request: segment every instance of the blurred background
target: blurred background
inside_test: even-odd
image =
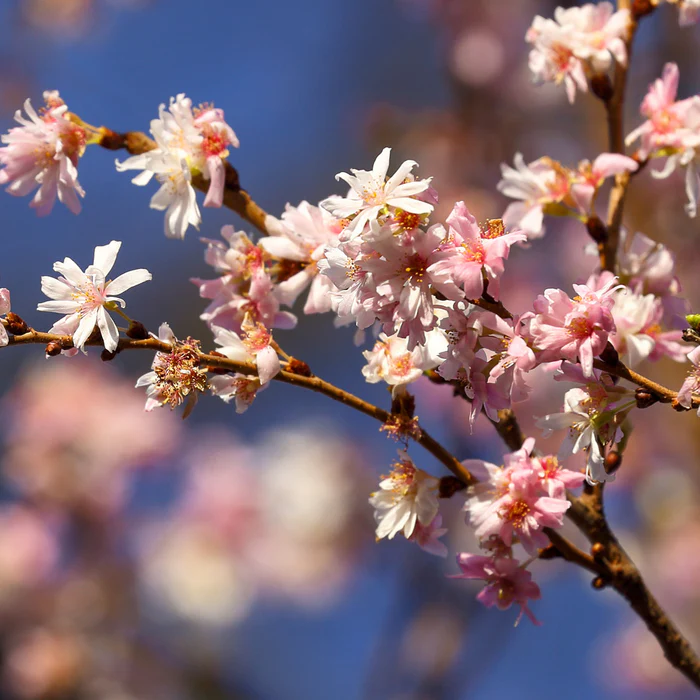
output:
[[[105,365],[97,357],[45,360],[39,346],[2,352],[2,450],[0,464],[0,697],[9,699],[184,700],[421,700],[527,698],[679,699],[694,696],[682,677],[667,665],[654,641],[613,592],[592,590],[589,577],[567,565],[545,561],[534,569],[544,597],[532,607],[544,627],[513,626],[514,612],[487,611],[474,601],[478,585],[445,578],[457,570],[451,553],[475,547],[461,523],[459,496],[444,504],[451,557],[441,561],[403,541],[375,543],[368,497],[397,449],[370,420],[314,394],[275,384],[243,416],[214,398],[202,400],[186,423],[168,409],[143,414],[144,395],[131,387],[152,359],[138,352]],[[318,0],[239,2],[228,0],[0,0],[0,126],[4,132],[27,96],[38,106],[44,89],[59,89],[70,108],[88,122],[121,131],[146,130],[160,103],[180,92],[223,108],[242,145],[231,157],[252,197],[273,215],[305,198],[313,203],[336,191],[335,172],[369,166],[382,146],[393,146],[395,162],[413,157],[440,192],[439,221],[462,198],[480,219],[500,216],[507,203],[495,190],[500,164],[521,150],[527,162],[546,154],[571,165],[606,150],[603,107],[591,96],[579,95],[574,109],[556,86],[534,87],[529,79],[524,33],[536,14],[551,16],[556,3],[545,0]],[[37,219],[26,198],[0,197],[3,244],[0,283],[11,290],[13,309],[38,329],[51,323],[34,310],[41,298],[39,277],[66,255],[85,267],[95,245],[124,241],[116,272],[146,266],[155,280],[129,292],[129,313],[154,329],[166,319],[178,336],[209,337],[198,317],[206,304],[188,278],[211,277],[196,230],[182,242],[164,239],[161,213],[148,209],[152,188],[137,188],[113,167],[114,154],[91,147],[80,164],[80,180],[87,193],[79,218],[58,205],[48,219]],[[617,481],[607,492],[609,517],[657,596],[697,646],[700,639],[700,445],[697,417],[656,406],[634,416],[636,430]],[[523,312],[544,287],[584,280],[597,261],[582,254],[588,238],[579,224],[550,222],[545,238],[513,253],[501,290],[507,307]],[[669,245],[678,254],[680,279],[691,303],[700,299],[695,221],[686,219],[681,176],[655,182],[646,173],[635,179],[627,211],[627,225]],[[636,46],[627,102],[628,131],[638,124],[637,105],[668,59],[681,64],[681,97],[699,92],[697,29],[678,29],[676,9],[665,6],[643,23]],[[382,406],[390,403],[386,389],[361,383],[362,357],[349,329],[333,330],[331,316],[301,318],[297,330],[276,336],[288,352],[307,361],[315,373]],[[490,425],[479,423],[469,436],[465,408],[443,387],[418,385],[420,421],[460,457],[500,459],[501,447]],[[518,410],[525,428],[545,446],[531,417],[559,411],[563,388],[543,381],[532,402]],[[205,210],[201,235],[216,239],[224,223],[245,228],[230,211]],[[679,388],[686,368],[668,362],[646,369],[666,385]],[[440,476],[441,467],[414,446],[410,451],[419,466]]]

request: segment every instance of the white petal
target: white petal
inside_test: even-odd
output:
[[[124,273],[113,280],[106,286],[104,291],[105,295],[112,295],[119,294],[139,284],[143,283],[152,279],[151,273],[145,269],[138,269]]]
[[[122,245],[120,241],[112,241],[108,244],[103,246],[96,246],[94,253],[94,260],[93,265],[100,270],[101,270],[105,277],[109,274],[113,266],[121,246]]]

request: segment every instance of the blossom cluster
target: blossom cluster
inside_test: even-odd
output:
[[[629,34],[631,19],[629,10],[616,10],[610,1],[565,9],[560,7],[555,10],[554,20],[536,16],[526,36],[526,40],[533,46],[529,59],[529,65],[535,79],[539,82],[563,83],[570,103],[574,102],[577,90],[587,92],[591,77],[606,75],[615,62],[626,66],[627,58],[626,40]]]
[[[528,601],[540,599],[540,590],[527,568],[538,553],[538,548],[546,547],[550,542],[543,528],[560,528],[570,504],[566,497],[566,490],[580,487],[584,479],[583,474],[562,468],[555,456],[534,456],[534,439],[527,439],[520,450],[505,456],[503,467],[479,460],[464,460],[464,464],[479,481],[478,485],[470,488],[465,506],[468,524],[473,527],[481,549],[485,551],[485,556],[463,552],[456,557],[461,571],[455,578],[484,580],[485,586],[477,598],[486,606],[507,609],[514,604],[521,608],[516,624],[524,613],[534,624],[539,624],[528,607]],[[531,558],[521,564],[514,553],[515,544],[520,545]]]
[[[116,163],[118,171],[137,170],[142,171],[132,181],[138,185],[146,185],[154,176],[161,186],[151,200],[151,208],[165,211],[165,235],[174,238],[183,238],[189,225],[199,228],[201,217],[192,183],[193,177],[200,175],[210,182],[204,203],[205,207],[222,207],[225,182],[224,160],[229,154],[229,147],[239,147],[239,141],[233,129],[226,123],[223,111],[210,105],[193,108],[191,99],[182,94],[171,99],[168,109],[163,103],[159,109],[159,118],[151,121],[150,130],[156,142],[157,148]]]

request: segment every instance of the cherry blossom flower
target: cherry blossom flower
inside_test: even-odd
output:
[[[193,176],[200,174],[211,182],[203,206],[221,207],[223,200],[225,169],[223,160],[228,156],[228,146],[238,147],[238,138],[224,119],[223,111],[206,106],[193,111],[191,100],[180,93],[176,98],[171,98],[169,109],[161,104],[159,110],[159,118],[151,121],[151,132],[157,144],[157,148],[116,163],[117,171],[142,170],[131,182],[141,186],[146,185],[154,176],[161,186],[151,200],[151,208],[165,211],[165,235],[171,238],[183,238],[189,225],[199,228],[201,217],[192,183]]]
[[[310,287],[304,310],[306,314],[330,311],[332,307],[330,292],[335,288],[327,276],[318,274],[318,261],[322,258],[328,244],[337,240],[341,227],[337,220],[325,210],[303,201],[296,208],[288,204],[281,221],[270,216],[266,222],[266,227],[270,235],[261,239],[258,244],[270,255],[277,258],[279,268],[277,290],[277,295],[282,303],[292,305],[301,292]]]
[[[377,522],[376,537],[392,539],[397,533],[402,532],[407,539],[413,534],[417,522],[426,527],[430,526],[437,514],[439,508],[437,496],[438,480],[417,468],[404,450],[399,450],[399,461],[394,463],[391,473],[379,483],[380,490],[372,494],[369,501],[374,508]]]
[[[569,101],[573,104],[577,88],[584,93],[588,88],[587,75],[608,72],[614,61],[625,66],[627,59],[626,40],[631,22],[629,10],[615,11],[611,3],[603,2],[566,9],[559,7],[555,9],[554,20],[536,16],[526,36],[526,40],[533,45],[529,60],[530,68],[538,82],[564,83]]]
[[[566,392],[564,399],[564,412],[547,415],[537,421],[537,426],[541,428],[545,437],[558,430],[569,429],[559,451],[559,458],[564,459],[583,450],[587,453],[586,479],[591,484],[614,480],[615,474],[607,474],[604,467],[604,445],[609,442],[616,443],[622,438],[622,433],[617,425],[635,403],[631,401],[621,406],[615,406],[614,401],[622,397],[632,395],[628,390],[618,389],[604,383],[588,383],[584,388],[575,388]],[[616,413],[621,415],[615,424]]]
[[[503,221],[506,228],[524,231],[529,238],[538,238],[544,235],[543,220],[547,210],[569,199],[571,195],[571,181],[569,172],[558,163],[548,158],[541,158],[526,165],[521,153],[516,153],[514,159],[515,168],[501,163],[502,178],[496,188],[506,196],[520,201],[513,202],[507,208],[503,216]]]
[[[478,594],[477,599],[487,607],[496,607],[501,610],[506,610],[516,603],[521,609],[516,621],[516,626],[524,613],[537,627],[541,624],[534,616],[528,606],[528,601],[541,599],[541,593],[538,586],[532,579],[531,573],[522,567],[516,558],[502,556],[490,557],[461,552],[457,557],[457,562],[462,572],[451,578],[473,579],[484,580],[487,586]]]
[[[482,296],[486,277],[489,295],[497,299],[499,294],[499,282],[504,270],[504,260],[508,257],[512,244],[527,241],[527,235],[521,231],[506,233],[502,220],[490,220],[483,228],[478,226],[476,220],[463,202],[457,202],[447,220],[449,231],[447,240],[440,245],[439,252],[434,256],[436,260],[427,271],[433,281],[444,286],[450,283],[462,288],[469,299],[477,299]]]
[[[408,340],[395,335],[391,336],[381,333],[372,350],[365,351],[363,355],[368,362],[362,369],[362,373],[368,383],[375,383],[383,381],[392,387],[392,394],[395,395],[408,384],[414,382],[422,376],[424,371],[436,367],[440,362],[438,355],[444,350],[447,344],[446,339],[442,343],[435,337],[431,348],[427,346],[417,346],[412,351],[408,351]]]
[[[594,197],[606,178],[626,172],[635,172],[639,166],[638,162],[631,158],[621,154],[611,153],[602,153],[591,163],[585,160],[580,163],[571,188],[571,194],[582,213],[591,213]]]
[[[272,335],[263,324],[254,322],[247,316],[242,325],[243,338],[239,337],[236,333],[216,326],[212,326],[215,342],[220,346],[219,351],[231,360],[242,362],[256,362],[259,380],[261,385],[267,384],[280,370],[280,362],[277,352],[272,346]]]
[[[54,264],[53,269],[62,275],[57,279],[45,276],[41,277],[42,291],[52,300],[38,304],[37,310],[65,314],[49,332],[58,332],[72,335],[74,346],[82,350],[96,326],[98,327],[106,350],[112,352],[118,347],[119,331],[107,311],[125,307],[125,302],[116,295],[153,278],[151,273],[143,268],[124,273],[111,281],[106,279],[114,264],[121,245],[120,241],[112,241],[108,245],[95,247],[94,262],[83,272],[72,259],[68,258]]]
[[[623,288],[616,293],[615,303],[611,310],[615,324],[616,330],[610,337],[610,341],[628,366],[633,367],[646,359],[657,360],[665,355],[678,362],[684,361],[689,349],[681,343],[682,335],[681,330],[662,331],[661,323],[664,312],[662,300],[652,294],[643,295],[635,294],[629,289]]]
[[[692,363],[693,367],[688,374],[679,391],[677,398],[678,404],[688,409],[693,407],[692,402],[693,394],[700,393],[700,346],[693,349],[688,355],[688,360]],[[698,407],[698,416],[700,416],[700,404]]]
[[[209,379],[209,383],[212,393],[220,398],[228,404],[234,398],[237,413],[242,414],[250,407],[258,392],[268,387],[269,383],[263,385],[258,376],[248,376],[237,373],[232,375],[231,374],[214,376]]]
[[[446,557],[448,552],[447,546],[438,540],[449,531],[442,527],[442,516],[438,513],[429,525],[425,526],[417,519],[414,530],[412,534],[408,539],[417,544],[420,548],[429,553],[442,557]]]
[[[614,278],[600,289],[594,290],[585,285],[573,285],[577,295],[573,300],[564,291],[557,289],[548,289],[534,301],[535,315],[531,320],[530,329],[534,344],[543,351],[538,356],[538,362],[554,361],[558,359],[579,360],[586,376],[592,376],[593,368],[593,359],[602,352],[606,345],[609,335],[615,331],[615,325],[611,311],[614,301],[614,293],[619,287],[615,285],[618,279]]]
[[[543,471],[539,460],[534,462],[527,457],[535,442],[531,441],[520,450],[506,457],[503,468],[480,460],[466,460],[462,463],[479,479],[479,483],[469,489],[469,496],[465,506],[470,524],[476,528],[475,533],[479,540],[486,540],[496,536],[507,546],[512,546],[515,537],[530,554],[534,554],[537,548],[547,546],[549,538],[541,531],[546,527],[562,527],[564,514],[570,505],[563,492],[543,486],[541,482]]]
[[[183,341],[177,339],[167,323],[163,323],[159,328],[158,338],[162,341],[171,344],[171,352],[157,352],[153,360],[151,371],[143,375],[137,380],[136,387],[146,387],[147,400],[145,410],[149,411],[169,403],[172,410],[186,401],[183,418],[187,417],[193,409],[200,394],[208,387],[206,371],[200,367],[199,356],[199,341],[189,338]]]
[[[77,164],[85,149],[87,138],[85,129],[72,121],[67,114],[68,108],[55,90],[43,94],[47,106],[38,114],[27,99],[23,107],[29,119],[24,118],[20,110],[15,113],[15,119],[21,126],[10,129],[8,133],[2,136],[2,143],[7,144],[0,149],[0,163],[4,168],[0,173],[0,185],[8,184],[7,191],[16,196],[24,196],[39,187],[30,205],[36,209],[39,216],[47,215],[52,209],[57,197],[74,215],[82,211],[78,196],[84,197],[84,191],[77,180]]]
[[[430,180],[414,180],[411,171],[418,164],[411,160],[405,161],[393,176],[387,178],[391,149],[386,147],[376,159],[371,171],[351,169],[352,175],[340,172],[335,178],[344,180],[352,189],[347,197],[332,196],[321,202],[321,207],[325,208],[338,219],[351,219],[345,231],[346,235],[352,238],[361,234],[368,222],[376,220],[384,210],[393,211],[399,210],[425,217],[433,211],[433,205],[416,197],[428,191]]]
[[[11,308],[10,291],[6,288],[0,288],[0,315],[3,316],[10,312]],[[9,344],[9,338],[7,332],[4,326],[0,323],[0,348]]]
[[[667,63],[664,67],[661,78],[652,83],[640,107],[641,114],[648,120],[629,134],[626,139],[627,146],[640,139],[639,157],[647,159],[657,151],[674,152],[682,153],[688,149],[693,150],[698,144],[697,128],[700,117],[700,97],[696,96],[682,100],[676,101],[679,81],[679,69],[675,63]],[[663,172],[663,177],[671,173],[680,158],[673,156]]]

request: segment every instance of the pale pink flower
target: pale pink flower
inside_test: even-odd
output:
[[[429,553],[442,557],[446,557],[448,552],[447,546],[438,540],[447,533],[448,529],[442,527],[442,516],[438,513],[428,525],[424,525],[417,519],[414,530],[412,534],[408,539],[417,544],[420,548]]]
[[[488,283],[488,293],[497,300],[499,293],[499,282],[504,270],[504,261],[508,257],[512,244],[527,241],[527,235],[521,231],[506,233],[502,220],[491,220],[481,228],[463,202],[457,202],[447,220],[449,231],[447,239],[441,244],[432,264],[427,270],[433,281],[444,286],[451,283],[462,288],[468,299],[477,299],[482,296],[484,289],[484,276]]]
[[[377,522],[376,537],[392,539],[397,533],[402,532],[406,538],[410,538],[418,521],[427,528],[438,514],[439,507],[437,493],[439,483],[437,479],[417,468],[404,450],[399,450],[399,461],[394,463],[391,473],[383,478],[379,485],[380,490],[372,494],[369,501],[375,510],[375,518]]]
[[[335,287],[327,276],[318,274],[318,261],[323,258],[327,246],[337,240],[341,227],[337,220],[325,210],[303,201],[296,208],[288,204],[281,221],[269,216],[266,222],[266,227],[270,235],[260,239],[259,246],[271,256],[279,261],[279,266],[289,265],[288,261],[292,261],[291,267],[294,271],[294,263],[298,263],[298,271],[277,283],[277,296],[283,304],[292,305],[303,290],[310,286],[304,310],[305,314],[326,312],[332,309],[330,294]]]
[[[503,216],[503,221],[507,229],[523,230],[530,238],[538,238],[544,235],[543,220],[548,206],[559,204],[571,195],[571,185],[569,172],[560,165],[548,158],[541,158],[526,165],[521,153],[516,153],[514,159],[515,168],[501,163],[502,178],[496,188],[506,196],[520,201],[513,202],[507,208]]]
[[[268,387],[269,383],[262,385],[258,376],[248,376],[236,373],[237,374],[215,375],[209,379],[209,383],[212,393],[220,398],[228,404],[234,398],[237,413],[243,413],[250,407],[258,392]]]
[[[242,325],[242,337],[232,331],[212,325],[215,343],[220,346],[217,350],[230,359],[239,362],[256,362],[260,384],[265,386],[280,370],[280,363],[278,354],[272,345],[272,335],[263,324],[254,322],[247,316]]]
[[[564,291],[557,289],[548,289],[534,301],[534,307],[536,315],[531,319],[530,330],[534,345],[543,351],[538,356],[538,362],[554,361],[558,359],[579,360],[586,376],[592,376],[593,368],[593,359],[602,352],[606,345],[609,335],[615,331],[615,325],[611,310],[613,305],[617,279],[613,278],[610,282],[600,289],[594,290],[585,285],[573,285],[577,295],[573,300]]]
[[[691,351],[688,355],[688,360],[692,363],[693,367],[689,372],[678,393],[677,400],[680,405],[688,409],[692,408],[693,394],[700,394],[700,345]],[[698,407],[698,416],[700,416],[700,404]]]
[[[446,341],[439,347],[433,346],[433,354],[427,346],[417,346],[412,350],[408,351],[408,340],[395,335],[391,336],[381,333],[372,350],[363,351],[363,355],[368,362],[362,369],[362,373],[368,383],[376,383],[383,381],[392,387],[392,394],[395,395],[409,384],[423,376],[423,372],[438,366],[439,362],[437,355],[445,349]]]
[[[15,114],[15,119],[21,126],[10,129],[8,134],[2,136],[2,142],[6,145],[0,149],[0,163],[4,168],[0,173],[0,185],[8,184],[7,191],[15,196],[24,196],[39,187],[30,205],[36,209],[39,216],[47,215],[52,209],[57,197],[76,215],[82,210],[78,197],[84,197],[84,191],[77,180],[77,164],[85,149],[87,139],[85,130],[66,116],[68,108],[56,91],[43,93],[47,107],[38,114],[27,99],[23,107],[29,118],[25,119],[19,109]]]
[[[665,65],[661,79],[657,79],[649,88],[640,108],[642,115],[647,117],[647,121],[628,135],[626,140],[627,146],[641,138],[639,157],[646,158],[662,155],[668,156],[665,166],[661,171],[651,171],[654,177],[665,178],[671,175],[679,165],[688,167],[686,174],[686,190],[689,198],[688,211],[691,216],[695,216],[698,189],[697,172],[694,162],[696,150],[700,144],[700,97],[696,96],[676,102],[679,79],[679,71],[676,64],[669,63]]]
[[[571,194],[580,210],[585,213],[591,213],[594,195],[607,178],[626,172],[635,172],[639,166],[638,162],[631,158],[621,154],[611,153],[603,153],[592,162],[585,160],[580,163],[571,188]]]
[[[398,209],[425,217],[433,211],[433,205],[417,197],[429,190],[430,180],[414,180],[411,171],[418,164],[411,160],[405,161],[393,176],[387,179],[391,148],[385,148],[376,159],[372,171],[367,171],[351,169],[352,175],[340,172],[335,178],[344,180],[352,188],[347,198],[332,196],[321,202],[321,206],[326,209],[338,219],[352,219],[345,230],[346,235],[350,237],[360,236],[368,222],[377,220],[385,209],[390,211]]]
[[[501,610],[506,610],[513,604],[520,606],[520,612],[516,620],[516,626],[524,613],[535,626],[541,624],[534,616],[528,606],[528,601],[541,599],[541,593],[538,586],[532,579],[531,573],[522,567],[516,558],[501,556],[489,557],[465,553],[459,553],[456,560],[462,572],[451,577],[455,578],[484,580],[486,584],[485,588],[478,594],[477,599],[487,607],[496,607]]]
[[[569,101],[573,104],[577,89],[583,92],[588,91],[588,75],[607,72],[615,62],[626,66],[627,54],[625,42],[629,32],[630,14],[628,10],[615,11],[612,3],[602,2],[566,9],[559,7],[555,9],[554,21],[537,15],[526,35],[526,40],[533,45],[528,62],[537,82],[564,83]]]
[[[617,424],[613,420],[618,412],[623,417],[636,403],[632,400],[621,406],[615,406],[614,402],[624,396],[631,397],[631,393],[627,390],[605,386],[604,382],[587,384],[584,388],[575,388],[566,392],[564,399],[564,412],[546,415],[535,424],[542,429],[544,437],[548,437],[552,432],[564,429],[568,431],[559,451],[559,458],[564,459],[581,451],[587,452],[586,478],[590,484],[615,480],[615,473],[609,474],[604,469],[605,444],[619,442],[622,438],[622,432]]]
[[[271,278],[262,268],[254,273],[243,291],[239,285],[220,285],[218,289],[214,286],[215,295],[212,301],[200,316],[209,326],[220,326],[239,333],[245,318],[248,314],[253,321],[262,323],[268,328],[282,328],[289,329],[295,327],[298,319],[290,312],[280,310],[280,302],[275,292],[275,286]],[[207,291],[213,288],[207,287]]]
[[[503,468],[480,460],[464,460],[463,465],[482,481],[469,489],[469,497],[465,505],[470,524],[476,528],[475,533],[479,540],[487,540],[495,536],[511,547],[516,537],[529,554],[534,554],[538,548],[547,546],[549,538],[541,531],[546,527],[558,528],[562,526],[564,514],[570,506],[563,493],[556,492],[556,497],[550,496],[541,483],[540,464],[533,465],[522,450],[513,454]]]
[[[121,246],[121,241],[112,241],[108,245],[95,247],[93,263],[83,272],[72,259],[68,258],[54,264],[53,269],[62,275],[57,279],[45,276],[41,277],[42,291],[52,300],[38,304],[37,310],[66,314],[50,331],[71,334],[75,347],[84,350],[84,346],[95,327],[99,328],[105,349],[110,352],[116,350],[119,338],[117,326],[106,311],[125,307],[125,302],[116,295],[153,278],[151,273],[143,268],[124,273],[113,280],[107,280]]]
[[[10,291],[6,288],[0,288],[0,315],[5,316],[11,309]],[[8,345],[9,341],[7,332],[4,326],[0,323],[0,347]]]
[[[151,121],[151,132],[157,144],[157,148],[116,163],[117,170],[142,170],[131,182],[141,186],[146,184],[155,176],[161,187],[151,200],[151,209],[166,210],[165,223],[165,235],[172,238],[183,238],[189,225],[199,228],[201,217],[192,183],[192,176],[200,174],[211,182],[203,206],[222,207],[225,184],[225,171],[224,160],[228,155],[228,146],[238,147],[238,139],[229,125],[225,122],[222,110],[207,106],[193,110],[191,100],[180,93],[176,98],[171,98],[169,108],[162,103],[159,108],[159,118]]]
[[[662,299],[652,294],[642,295],[633,293],[629,288],[623,288],[617,292],[612,312],[616,330],[610,337],[610,341],[628,366],[633,367],[646,359],[657,360],[665,356],[682,363],[689,351],[688,346],[681,344],[682,333],[680,330],[662,331],[661,323],[664,312]]]
[[[157,352],[154,357],[151,371],[143,375],[137,380],[136,387],[146,387],[147,400],[145,410],[150,411],[167,403],[172,409],[186,403],[183,418],[190,414],[196,404],[199,395],[208,387],[207,372],[200,365],[199,357],[200,347],[199,341],[191,338],[181,341],[176,338],[166,322],[160,325],[158,338],[162,341],[170,344],[170,352]]]

